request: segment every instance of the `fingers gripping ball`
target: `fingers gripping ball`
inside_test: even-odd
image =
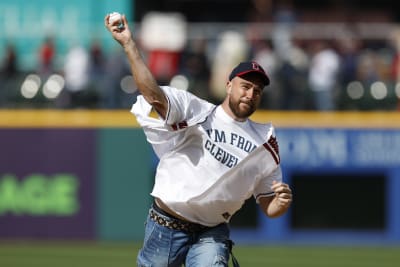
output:
[[[116,12],[111,12],[109,16],[109,24],[112,25],[117,25],[118,29],[123,29],[124,27],[124,25],[122,19],[122,15],[120,13]]]

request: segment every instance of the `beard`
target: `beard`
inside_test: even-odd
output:
[[[239,100],[238,101],[234,101],[230,96],[228,103],[229,103],[229,106],[233,114],[238,118],[242,119],[246,119],[254,113],[256,109],[256,106],[254,102],[243,102]],[[247,108],[241,108],[240,105],[242,103],[248,105]]]

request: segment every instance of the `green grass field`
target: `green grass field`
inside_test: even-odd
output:
[[[0,241],[0,267],[101,267],[105,266],[114,267],[136,266],[135,260],[139,245],[131,243],[105,243],[83,242],[30,242]],[[283,267],[318,267],[391,267],[400,266],[400,247],[387,246],[383,247],[373,247],[367,246],[363,247],[303,246],[235,246],[234,253],[242,267],[268,266]]]

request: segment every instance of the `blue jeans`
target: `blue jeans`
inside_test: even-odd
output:
[[[208,228],[204,231],[191,233],[172,229],[160,225],[155,222],[148,216],[146,221],[144,243],[142,248],[139,252],[137,259],[137,267],[180,267],[183,265],[187,267],[203,266],[212,267],[227,267],[228,264],[231,242],[229,238],[229,229],[227,224],[221,224],[215,227]]]

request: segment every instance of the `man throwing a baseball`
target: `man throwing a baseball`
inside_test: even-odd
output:
[[[188,92],[166,86],[159,86],[143,60],[131,33],[125,16],[122,16],[123,27],[118,23],[110,23],[108,14],[105,18],[105,26],[111,32],[112,36],[123,48],[129,61],[134,79],[141,94],[131,110],[142,127],[149,142],[159,158],[154,187],[150,194],[155,198],[146,221],[144,244],[137,257],[138,266],[227,266],[232,246],[229,230],[229,220],[242,206],[245,200],[253,196],[267,217],[278,217],[287,211],[292,201],[291,189],[282,180],[278,145],[272,125],[253,122],[249,117],[258,107],[264,87],[271,82],[262,67],[255,62],[241,62],[233,69],[227,80],[226,87],[226,97],[222,104],[217,106],[199,98]],[[153,111],[158,114],[158,118],[149,115]],[[234,266],[239,266],[233,256]]]

